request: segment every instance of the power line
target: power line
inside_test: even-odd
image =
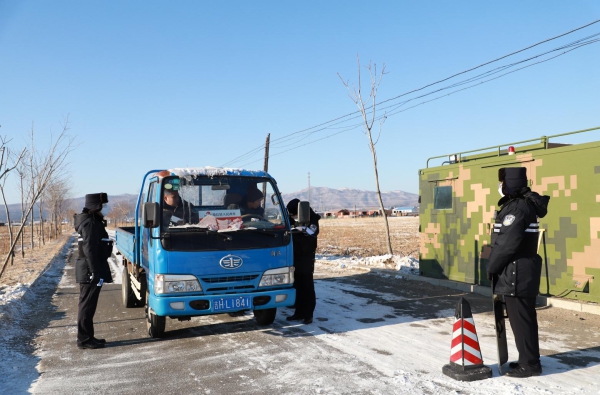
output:
[[[589,40],[600,34],[598,33],[514,63],[498,67],[462,81],[450,85],[407,100],[400,103],[396,103],[383,108],[383,110],[391,108],[396,109],[410,102],[445,90],[450,89],[483,79],[506,70],[515,66],[566,48],[573,47],[569,50],[545,60],[539,61],[534,63],[469,86],[401,110],[377,117],[378,120],[410,109],[477,86],[515,72],[550,60],[584,46],[598,42],[600,39]],[[357,118],[361,118],[361,114],[348,119],[345,119],[361,112],[357,110],[314,126],[290,133],[276,139],[271,140],[271,146],[278,146],[284,148],[291,145],[295,145],[298,140],[303,140],[317,132],[330,129],[335,125],[342,124]],[[600,18],[587,24],[513,52],[492,60],[416,89],[401,94],[375,104],[379,105],[396,100],[409,94],[421,91],[427,88],[499,61],[543,44],[568,35],[600,22]],[[223,166],[243,160],[248,159],[265,148],[264,144],[227,162]],[[297,146],[294,149],[326,139],[361,126],[362,122],[342,131],[308,143]],[[291,150],[291,149],[271,155],[275,156]],[[367,110],[373,107],[366,107]]]
[[[535,47],[547,42],[549,42],[564,36],[568,35],[597,23],[600,22],[600,19],[599,19],[592,22],[559,35],[539,42],[522,49],[513,52],[495,59],[491,61],[486,62],[480,65],[464,71],[455,74],[443,79],[427,85],[418,89],[404,93],[395,97],[385,100],[377,104],[382,104],[386,102],[391,101],[415,92],[419,91],[436,84],[446,81],[459,75],[461,75],[480,68],[490,64],[514,55]]]
[[[559,47],[514,63],[502,66],[448,86],[424,94],[383,108],[383,110],[392,108],[396,109],[410,102],[439,92],[445,90],[460,86],[485,78],[503,71],[515,66],[529,61],[562,49],[572,48],[554,56],[500,75],[496,77],[487,79],[483,81],[438,97],[430,100],[425,101],[400,111],[395,111],[391,113],[385,113],[375,119],[377,120],[403,112],[421,105],[477,86],[502,77],[515,72],[538,64],[543,63],[565,54],[574,50],[600,41],[600,39],[589,40],[589,39],[600,35],[600,33],[598,33]],[[362,118],[361,114],[350,119]],[[316,131],[332,128],[326,127]],[[337,123],[348,122],[346,121],[341,121]],[[357,125],[362,125],[362,122]]]

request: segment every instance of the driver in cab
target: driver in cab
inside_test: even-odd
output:
[[[170,226],[181,225],[189,223],[197,223],[199,219],[197,213],[192,210],[193,206],[181,198],[178,191],[179,185],[175,183],[167,183],[163,192],[163,226],[168,227]]]
[[[264,209],[261,205],[262,200],[264,197],[263,193],[256,187],[251,187],[248,191],[241,208],[242,214],[245,215],[250,214],[257,215],[263,217],[264,215]]]

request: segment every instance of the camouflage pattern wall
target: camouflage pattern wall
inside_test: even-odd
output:
[[[548,215],[540,221],[539,254],[543,260],[540,294],[600,302],[600,141],[573,145],[547,145],[544,137],[540,143],[516,148],[516,152],[510,156],[506,150],[457,157],[457,162],[420,170],[420,268],[422,275],[481,285],[489,285],[486,275],[487,258],[489,254],[490,233],[500,197],[498,190],[498,168],[526,166],[531,189],[541,194],[551,196]]]

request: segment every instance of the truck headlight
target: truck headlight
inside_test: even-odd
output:
[[[281,268],[268,270],[264,272],[258,287],[275,286],[287,284],[293,284],[294,280],[294,267],[287,267]]]
[[[177,293],[184,292],[201,292],[202,288],[196,277],[192,275],[171,275],[155,274],[154,289],[155,294]]]

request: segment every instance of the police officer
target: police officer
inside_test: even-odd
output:
[[[112,283],[112,275],[107,260],[111,256],[112,244],[105,229],[106,225],[102,211],[103,207],[108,201],[106,192],[85,195],[85,206],[81,213],[74,216],[75,230],[79,233],[78,244],[78,257],[76,261],[76,280],[80,286],[77,325],[77,347],[83,349],[95,349],[104,347],[105,339],[94,338],[93,318],[95,314],[102,283]]]
[[[537,317],[535,308],[536,298],[539,292],[542,260],[537,251],[539,232],[538,218],[546,216],[549,197],[539,195],[528,187],[526,167],[500,168],[499,173],[499,191],[502,197],[497,204],[502,207],[496,216],[492,237],[492,248],[486,275],[491,280],[496,276],[494,294],[504,295],[509,322],[512,328],[519,356],[518,362],[510,362],[511,369],[506,375],[520,378],[540,375],[542,371],[540,360]]]
[[[295,269],[294,275],[295,279],[294,286],[296,290],[296,308],[294,314],[286,318],[289,321],[303,321],[304,324],[309,324],[313,322],[313,314],[316,304],[316,296],[313,276],[314,270],[315,256],[317,245],[317,236],[319,232],[319,226],[318,222],[321,217],[310,208],[310,218],[308,224],[299,224],[292,218],[297,216],[298,212],[299,199],[292,199],[286,207],[290,216],[291,225],[296,228],[292,233],[294,265]]]

